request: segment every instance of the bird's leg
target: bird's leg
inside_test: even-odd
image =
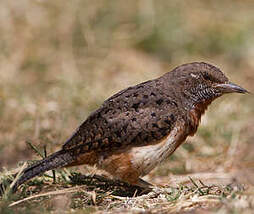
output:
[[[154,185],[140,178],[139,177],[137,184],[139,186],[146,189],[151,189],[155,186]]]
[[[149,193],[150,192],[151,192],[154,187],[154,185],[140,178],[138,178],[138,180],[136,184],[138,186],[142,188],[143,189],[140,195]]]

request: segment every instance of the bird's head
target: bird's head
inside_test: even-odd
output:
[[[196,104],[206,103],[209,104],[216,98],[224,94],[229,93],[248,93],[248,91],[241,87],[229,81],[229,80],[224,74],[221,70],[214,66],[206,63],[200,62],[196,62],[187,64],[178,67],[173,70],[170,75],[175,76],[172,79],[176,80],[176,85],[177,83],[182,94],[186,104],[188,101],[187,106],[192,107]]]
[[[179,102],[188,113],[189,122],[190,128],[190,135],[194,135],[200,122],[201,116],[205,111],[210,103],[216,98],[228,93],[248,93],[248,91],[241,87],[229,81],[229,79],[225,76],[221,70],[214,66],[206,63],[200,62],[201,63],[196,62],[192,63],[186,64],[180,66],[176,68],[171,72],[165,74],[163,78],[165,78],[169,81],[171,86],[172,84],[171,90],[174,90],[177,95]]]

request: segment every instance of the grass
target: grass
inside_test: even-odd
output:
[[[223,1],[216,0],[206,1],[195,0],[190,4],[180,0],[164,1],[129,1],[127,5],[115,0],[111,1],[95,0],[92,4],[87,1],[25,1],[11,2],[1,1],[0,25],[0,154],[1,180],[11,179],[10,174],[19,172],[25,161],[38,159],[47,154],[57,151],[79,124],[109,96],[124,88],[159,76],[180,64],[193,61],[206,61],[220,67],[232,81],[253,92],[254,88],[253,63],[253,2],[249,0],[243,2],[231,0]],[[187,213],[191,211],[198,213],[251,213],[254,205],[253,182],[254,150],[253,146],[254,136],[254,99],[253,95],[227,95],[214,102],[203,117],[197,134],[191,138],[170,157],[143,179],[157,186],[149,193],[141,194],[142,190],[114,181],[99,177],[105,173],[88,166],[55,171],[55,177],[52,172],[37,177],[23,185],[16,194],[9,194],[0,199],[0,213],[56,213],[62,210],[67,213],[117,213],[121,212],[130,213],[146,212],[157,213]]]
[[[2,201],[2,210],[13,208],[18,209],[34,206],[38,208],[44,205],[44,208],[51,210],[65,209],[68,207],[77,211],[77,214],[79,209],[93,212],[95,211],[99,213],[106,210],[114,213],[123,212],[129,210],[129,212],[150,210],[153,212],[168,212],[173,213],[181,211],[181,212],[199,209],[211,208],[219,210],[223,210],[223,205],[227,205],[235,201],[243,200],[241,203],[248,203],[248,199],[243,195],[246,190],[245,186],[236,182],[225,185],[206,185],[200,180],[195,180],[188,176],[189,183],[184,185],[179,185],[175,187],[166,186],[162,187],[156,187],[147,193],[141,191],[121,182],[108,180],[99,176],[86,176],[79,174],[75,174],[70,182],[64,181],[60,181],[54,184],[44,177],[43,182],[30,182],[22,187],[22,191],[18,195],[10,195]],[[53,208],[52,204],[58,203]],[[41,180],[41,177],[34,180]],[[13,199],[16,201],[10,203]],[[123,193],[128,195],[123,196]],[[60,203],[56,201],[61,201]]]

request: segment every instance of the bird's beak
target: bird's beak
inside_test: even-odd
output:
[[[227,82],[229,83],[218,84],[214,87],[218,89],[223,93],[250,93],[247,90],[231,82]]]

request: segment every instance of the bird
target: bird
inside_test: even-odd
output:
[[[41,160],[23,170],[22,174],[11,189],[15,192],[19,186],[28,180],[49,170],[58,168],[75,166],[84,164],[89,165],[95,165],[111,174],[114,178],[124,181],[131,185],[146,187],[150,184],[141,178],[147,174],[168,157],[185,141],[187,137],[195,134],[200,123],[201,117],[209,105],[217,98],[225,94],[232,93],[249,93],[247,90],[231,82],[220,69],[210,64],[203,62],[194,62],[185,64],[179,66],[159,77],[127,88],[115,94],[103,102],[99,108],[90,114],[84,122],[77,128],[69,139],[65,142],[60,150]]]

